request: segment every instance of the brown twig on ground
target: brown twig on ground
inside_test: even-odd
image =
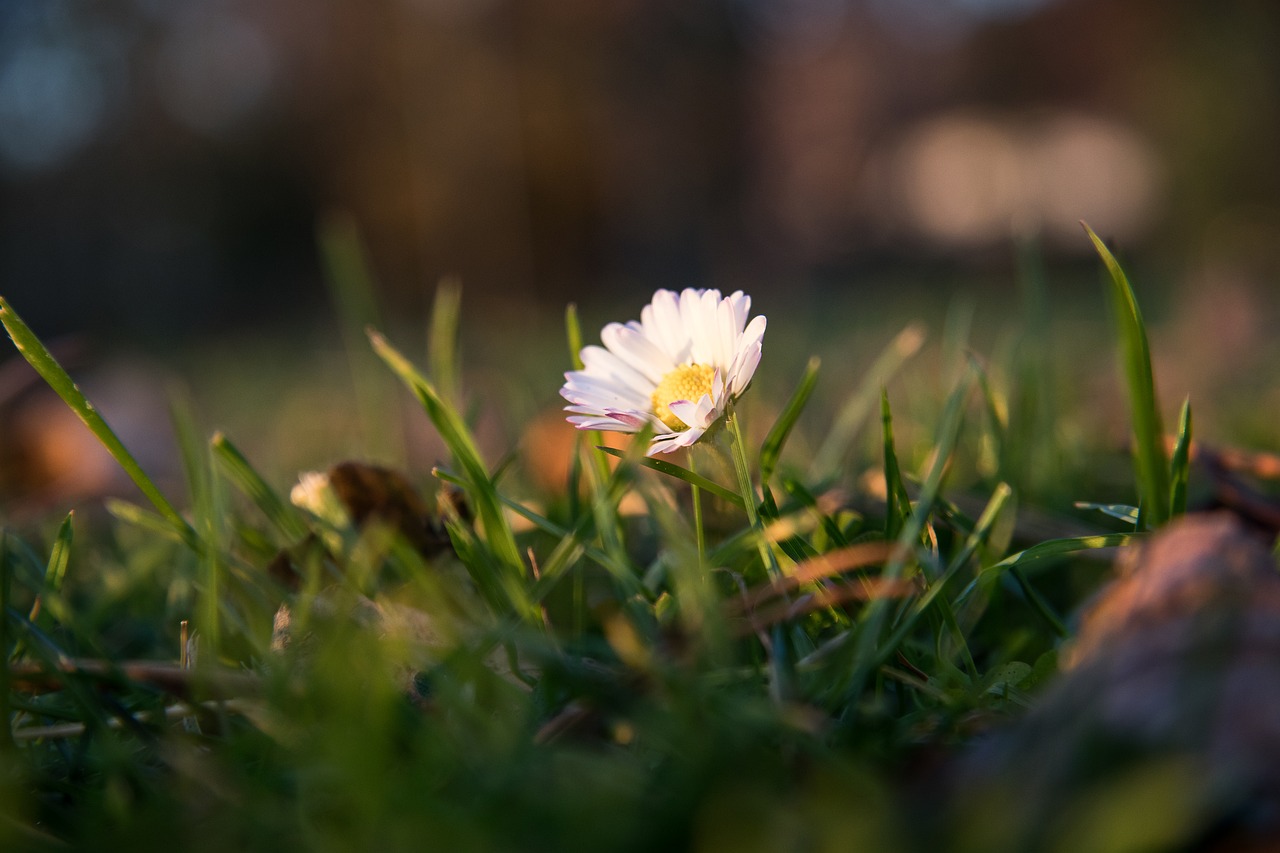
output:
[[[197,695],[206,698],[252,695],[260,689],[261,679],[248,673],[228,671],[208,671],[184,669],[178,664],[146,661],[130,661],[118,662],[96,659],[68,659],[51,668],[43,663],[18,663],[8,667],[12,690],[34,694],[48,693],[62,689],[67,676],[89,678],[100,682],[102,687],[125,686],[125,682],[145,685],[185,700]]]

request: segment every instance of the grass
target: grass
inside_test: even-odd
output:
[[[732,418],[733,467],[650,459],[579,436],[564,489],[538,494],[511,453],[500,462],[482,456],[459,365],[460,291],[440,289],[424,371],[379,331],[367,336],[387,372],[375,378],[355,332],[377,318],[357,240],[341,221],[327,226],[324,242],[356,383],[398,380],[439,434],[450,456],[411,499],[388,473],[369,469],[373,521],[297,507],[226,434],[200,439],[181,403],[173,414],[189,487],[186,511],[165,496],[9,304],[0,299],[0,318],[19,350],[111,452],[152,506],[114,501],[110,523],[69,516],[0,539],[0,644],[10,664],[0,671],[0,849],[327,849],[574,850],[727,849],[1017,850],[1026,840],[956,806],[926,767],[1019,715],[1056,673],[1056,652],[1112,550],[1186,510],[1191,417],[1185,405],[1172,458],[1167,459],[1146,334],[1133,289],[1113,256],[1090,231],[1106,268],[1134,434],[1133,505],[1094,504],[1054,535],[1028,522],[1049,466],[1061,471],[1064,430],[1049,402],[1035,398],[1052,367],[1042,309],[1002,363],[971,354],[949,375],[928,434],[898,432],[895,376],[909,372],[925,331],[909,326],[857,375],[825,425],[809,407],[825,371],[812,359],[767,422],[739,424],[769,408],[748,398]],[[362,430],[382,447],[398,442],[377,420],[387,396],[379,385],[360,392]],[[567,323],[573,358],[584,338],[572,308]],[[1053,481],[1053,488],[1096,499],[1088,485]],[[873,455],[854,440],[879,431]],[[280,603],[288,602],[288,632],[278,629]],[[964,353],[962,330],[947,351]]]

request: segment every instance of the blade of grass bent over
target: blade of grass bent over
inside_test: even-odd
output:
[[[1166,456],[1160,415],[1152,373],[1148,341],[1141,313],[1135,295],[1126,275],[1113,255],[1099,237],[1086,224],[1081,223],[1106,267],[1112,282],[1111,292],[1118,328],[1122,365],[1127,382],[1133,429],[1135,465],[1140,496],[1148,527],[1157,528],[1167,521],[1170,507],[1169,464]]]
[[[59,396],[86,425],[159,512],[175,529],[187,545],[198,551],[201,543],[196,532],[173,506],[144,471],[116,434],[35,334],[13,310],[4,298],[0,296],[0,320],[20,353]]]
[[[632,460],[637,464],[684,481],[730,503],[740,508],[745,508],[744,498],[737,493],[729,490],[705,477],[673,463],[649,457],[643,457]],[[597,450],[620,459],[627,459],[628,455],[620,449],[601,445]]]
[[[1128,533],[1117,533],[1049,540],[1016,553],[990,566],[983,568],[958,597],[957,601],[963,601],[981,584],[990,584],[995,582],[1003,572],[1015,568],[1023,568],[1034,563],[1079,552],[1126,545],[1135,540],[1135,535]]]

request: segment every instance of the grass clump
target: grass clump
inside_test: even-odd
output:
[[[1083,591],[1063,560],[1100,555],[1185,510],[1191,416],[1185,408],[1172,463],[1165,454],[1142,319],[1123,272],[1094,236],[1112,277],[1134,426],[1139,512],[1126,505],[1060,526],[1057,537],[1019,524],[1018,493],[1031,443],[1057,441],[1041,410],[1007,405],[1027,389],[998,387],[976,357],[954,375],[932,433],[912,455],[926,460],[917,475],[901,459],[889,381],[922,345],[919,327],[900,334],[853,388],[828,429],[808,422],[807,406],[823,375],[813,359],[757,445],[735,404],[687,457],[645,457],[646,430],[621,449],[580,433],[563,490],[541,496],[524,489],[511,461],[486,460],[474,435],[457,360],[458,291],[440,290],[425,373],[378,331],[369,332],[373,351],[419,402],[450,453],[428,486],[377,465],[336,468],[283,494],[225,434],[204,443],[175,409],[192,501],[184,513],[168,501],[12,308],[0,299],[0,319],[23,355],[100,438],[152,505],[112,504],[115,523],[86,525],[68,516],[51,531],[5,532],[0,543],[0,645],[7,660],[0,685],[0,848],[359,849],[555,850],[934,849],[940,836],[963,848],[973,815],[952,816],[926,768],[979,733],[1019,715],[1056,672],[1056,654]],[[348,326],[377,316],[359,289],[365,273],[348,227],[334,223],[325,243]],[[858,476],[856,435],[874,421],[877,401],[881,436],[870,476]],[[570,349],[578,370],[583,333],[569,311]],[[791,437],[804,432],[814,453],[788,453]]]

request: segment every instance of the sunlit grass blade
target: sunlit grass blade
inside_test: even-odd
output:
[[[826,477],[838,468],[858,430],[871,413],[883,387],[906,361],[919,351],[925,340],[923,325],[913,323],[899,332],[866,372],[860,384],[841,407],[830,431],[815,456],[809,470],[810,478]]]
[[[1133,290],[1123,269],[1103,242],[1087,225],[1082,223],[1110,276],[1112,301],[1117,322],[1122,366],[1127,382],[1133,430],[1135,464],[1140,498],[1148,528],[1158,528],[1168,520],[1170,506],[1169,469],[1151,365],[1148,340],[1141,313]]]
[[[508,523],[486,467],[467,425],[457,411],[442,398],[434,386],[397,350],[375,331],[369,329],[369,337],[375,351],[418,398],[473,489],[470,495],[483,526],[488,545],[505,567],[522,575],[526,570],[512,531]]]
[[[1110,504],[1078,501],[1073,504],[1078,509],[1093,510],[1099,512],[1109,517],[1128,523],[1137,529],[1140,512],[1139,508],[1123,504]]]
[[[300,513],[292,504],[285,501],[266,481],[236,446],[219,431],[212,438],[210,446],[214,459],[231,482],[253,502],[273,526],[291,542],[296,542],[307,535],[308,529]]]
[[[731,503],[741,509],[746,507],[742,496],[694,472],[670,462],[649,457],[641,457],[631,460],[636,464],[682,480],[705,491]],[[620,459],[629,459],[628,454],[619,449],[600,445],[597,450]]]
[[[74,512],[70,512],[61,524],[52,547],[45,575],[44,589],[55,592],[60,590],[69,566],[74,535]]]
[[[774,472],[784,446],[792,430],[811,396],[817,381],[820,360],[815,357],[810,359],[795,391],[764,440],[759,457],[760,478],[762,485],[768,483]]]
[[[29,612],[28,619],[34,623],[39,619],[48,599],[59,594],[69,566],[74,533],[73,522],[75,512],[70,512],[60,526],[54,542],[46,568],[42,587],[35,599]]]
[[[460,405],[460,391],[461,377],[458,354],[459,350],[458,333],[460,325],[461,299],[461,287],[457,279],[445,278],[438,283],[434,296],[428,345],[428,373],[443,399],[455,406]]]
[[[1177,439],[1171,459],[1171,468],[1170,472],[1171,486],[1170,517],[1176,517],[1186,512],[1190,467],[1189,461],[1193,430],[1191,406],[1189,396],[1184,402],[1180,413]]]
[[[103,503],[104,507],[110,515],[120,521],[148,531],[165,539],[181,543],[185,541],[168,520],[144,507],[126,500],[114,498],[106,498]]]
[[[583,340],[580,320],[576,304],[570,303],[566,308],[565,320],[566,332],[570,358],[574,370],[581,370],[585,367],[581,359],[581,353],[583,346]]]
[[[959,601],[967,598],[978,586],[994,584],[1002,573],[1014,568],[1024,569],[1039,562],[1055,559],[1085,551],[1124,546],[1138,539],[1137,534],[1125,533],[1116,533],[1052,540],[1041,542],[982,569],[976,577],[959,596]]]
[[[541,576],[531,596],[536,603],[542,599],[578,555],[585,555],[615,576],[629,593],[643,593],[643,589],[636,579],[634,572],[623,562],[618,562],[614,557],[595,547],[586,544],[586,539],[593,534],[594,516],[583,515],[573,530],[568,530],[519,502],[498,494],[499,498],[505,506],[560,542],[548,557],[541,561]],[[471,488],[469,481],[437,465],[433,472],[437,478],[466,490]],[[610,492],[621,492],[618,483],[610,485]]]
[[[2,297],[0,297],[0,320],[19,351],[46,382],[85,424],[158,511],[190,547],[199,549],[199,538],[195,531],[172,505],[141,467],[116,434],[40,340]]]

